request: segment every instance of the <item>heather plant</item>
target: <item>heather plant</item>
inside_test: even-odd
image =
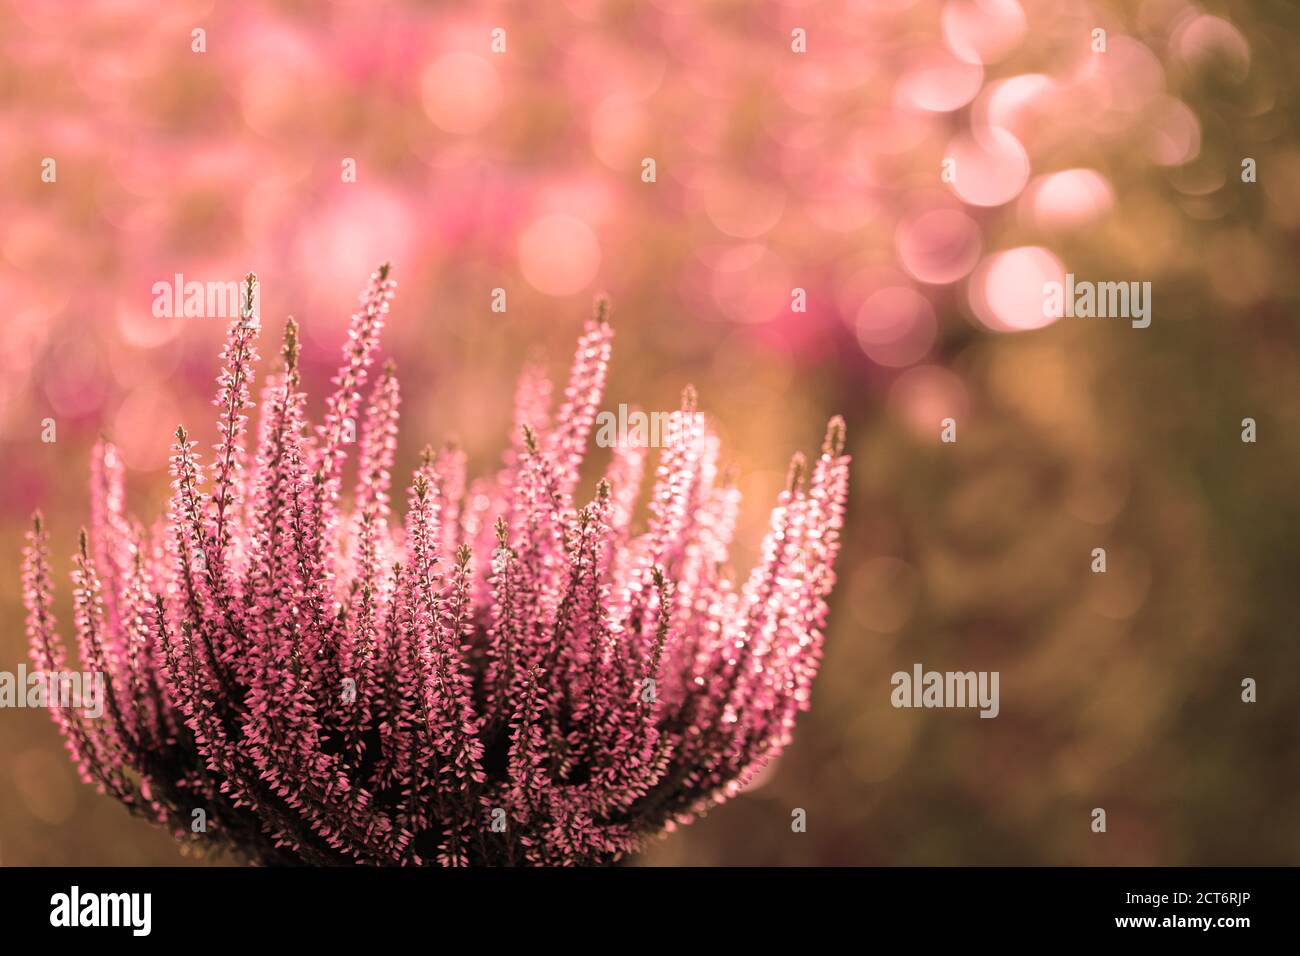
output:
[[[821,455],[810,467],[796,455],[752,574],[737,588],[726,566],[740,499],[711,430],[699,427],[692,390],[669,418],[642,530],[632,530],[648,455],[642,446],[619,444],[590,502],[575,507],[574,497],[606,375],[612,335],[603,300],[584,330],[558,410],[544,374],[528,369],[516,392],[514,433],[499,473],[469,483],[461,449],[426,450],[405,491],[405,515],[397,520],[391,495],[400,392],[391,362],[369,382],[394,285],[386,265],[373,274],[356,311],[321,425],[309,428],[299,383],[297,327],[289,320],[277,372],[263,388],[255,443],[249,421],[259,323],[252,275],[227,338],[217,392],[218,442],[206,468],[184,427],[174,433],[171,508],[149,528],[124,513],[123,466],[109,441],[98,443],[92,464],[90,532],[82,531],[73,566],[75,632],[82,663],[107,678],[102,720],[68,708],[50,710],[84,779],[190,845],[228,850],[263,864],[586,864],[615,862],[656,833],[687,821],[734,794],[787,744],[817,669],[847,487],[843,422],[831,421]],[[68,661],[52,618],[47,533],[38,514],[23,568],[31,654],[40,669],[62,672]],[[356,448],[355,489],[345,494],[345,466]]]

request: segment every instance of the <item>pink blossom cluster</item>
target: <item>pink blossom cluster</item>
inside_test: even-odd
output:
[[[170,511],[148,528],[124,513],[124,468],[111,443],[101,441],[94,454],[90,525],[74,558],[74,622],[81,661],[107,677],[106,715],[98,721],[67,708],[51,710],[84,779],[183,840],[270,864],[546,865],[608,863],[734,794],[787,744],[818,667],[847,490],[843,421],[831,421],[821,456],[809,465],[798,455],[772,515],[760,558],[743,586],[735,585],[726,564],[740,499],[713,432],[696,427],[695,396],[688,388],[654,471],[646,516],[633,531],[647,459],[644,447],[617,447],[591,501],[576,507],[574,497],[606,375],[612,336],[603,301],[584,330],[558,410],[545,375],[530,369],[517,390],[515,435],[498,474],[467,482],[465,454],[454,446],[426,450],[405,491],[405,517],[396,519],[390,497],[400,391],[391,362],[370,379],[394,284],[384,265],[363,293],[320,426],[308,427],[297,366],[297,328],[288,321],[280,367],[263,388],[254,449],[249,417],[259,323],[250,275],[242,314],[230,327],[218,384],[218,442],[206,467],[184,427],[175,432]],[[67,659],[53,622],[47,534],[38,515],[26,557],[24,582],[32,656],[42,669],[63,670]],[[345,495],[345,466],[356,445],[355,489]]]

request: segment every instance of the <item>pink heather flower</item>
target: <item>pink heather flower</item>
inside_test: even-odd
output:
[[[847,490],[843,422],[831,421],[821,456],[810,467],[798,456],[774,510],[759,562],[739,591],[725,568],[740,500],[711,431],[697,426],[694,392],[687,389],[653,476],[646,530],[630,528],[647,457],[641,447],[618,447],[592,501],[577,507],[572,500],[605,381],[612,335],[603,301],[585,328],[558,410],[543,375],[529,370],[517,391],[515,436],[498,475],[468,484],[459,449],[427,450],[405,490],[405,520],[393,523],[391,473],[397,441],[399,390],[392,364],[383,367],[363,401],[394,285],[386,265],[373,275],[355,316],[321,426],[308,429],[297,367],[297,329],[288,322],[279,372],[262,388],[257,432],[249,427],[258,324],[250,275],[243,314],[230,328],[217,397],[219,440],[207,469],[183,427],[175,434],[172,500],[166,517],[148,529],[123,513],[123,467],[111,443],[97,445],[92,468],[91,525],[74,559],[74,620],[81,660],[107,678],[105,715],[97,721],[69,708],[51,710],[83,778],[187,842],[226,848],[258,862],[325,864],[590,864],[616,861],[653,835],[729,797],[787,744],[816,672]],[[52,615],[46,532],[38,515],[23,569],[28,632],[35,665],[51,672],[67,667]],[[343,467],[356,444],[358,482],[345,509]]]

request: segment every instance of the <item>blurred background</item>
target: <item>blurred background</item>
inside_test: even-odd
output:
[[[0,670],[15,671],[26,655],[18,580],[21,538],[38,506],[50,520],[61,620],[69,620],[68,560],[86,516],[89,449],[101,431],[117,442],[128,466],[132,510],[151,518],[165,505],[170,434],[181,421],[205,444],[215,440],[211,400],[224,319],[154,317],[154,282],[262,279],[263,354],[273,353],[286,314],[303,323],[306,390],[320,405],[357,293],[376,264],[390,259],[400,287],[384,343],[403,381],[402,465],[426,442],[458,437],[479,470],[494,466],[505,443],[514,377],[532,355],[562,375],[595,292],[611,293],[617,335],[607,403],[671,410],[684,383],[695,383],[741,473],[745,504],[735,563],[748,568],[792,450],[814,451],[830,414],[845,414],[856,465],[824,665],[791,749],[745,794],[648,848],[644,864],[1294,864],[1300,861],[1297,597],[1300,452],[1300,280],[1300,87],[1295,76],[1300,8],[1290,1],[918,0],[474,3],[0,0]],[[79,782],[44,712],[0,711],[0,864],[173,864],[183,860],[170,840]],[[1000,671],[1001,714],[891,708],[889,675],[919,662],[928,669]],[[1086,279],[1152,282],[1152,325],[1042,316],[1042,284],[1068,271]],[[1107,809],[1108,833],[1090,832],[1092,808]],[[1107,549],[1107,574],[1089,572],[1095,547]],[[946,417],[959,422],[955,445],[938,440]],[[1241,703],[1245,677],[1258,681],[1258,704]],[[807,810],[807,833],[791,833],[792,809]],[[1258,422],[1258,442],[1241,442],[1242,418]],[[492,312],[493,289],[506,290],[507,312]]]

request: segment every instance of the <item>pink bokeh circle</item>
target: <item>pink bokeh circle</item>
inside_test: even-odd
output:
[[[552,214],[537,219],[524,230],[518,241],[518,254],[521,272],[528,283],[545,295],[560,296],[576,293],[587,287],[596,276],[601,260],[600,246],[592,229],[583,221],[567,214]]]

